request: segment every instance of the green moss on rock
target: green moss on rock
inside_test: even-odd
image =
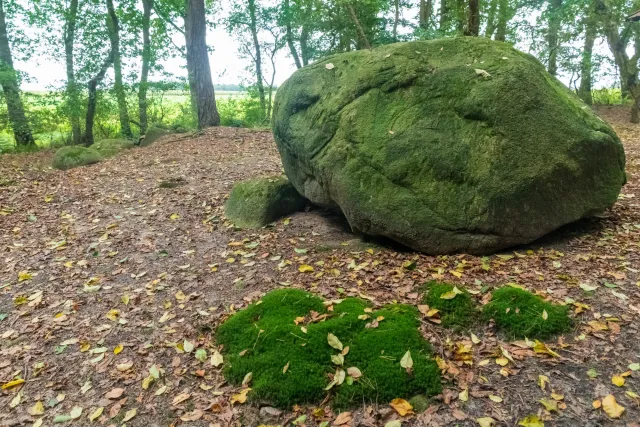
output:
[[[53,167],[60,170],[66,170],[77,167],[98,163],[102,158],[101,154],[97,151],[93,149],[80,146],[65,146],[56,151],[53,161]]]
[[[277,91],[274,109],[273,130],[286,174],[297,190],[314,204],[341,209],[352,228],[365,234],[389,237],[412,248],[434,254],[456,252],[489,253],[509,246],[528,243],[563,225],[608,209],[614,204],[625,180],[625,157],[622,144],[612,129],[555,78],[533,57],[502,43],[479,37],[462,37],[394,44],[331,56],[295,72]]]
[[[423,301],[432,309],[438,309],[439,311],[442,326],[452,328],[460,329],[467,328],[473,324],[478,318],[478,312],[471,296],[466,290],[460,289],[453,285],[444,283],[432,282],[427,284],[428,291]]]
[[[285,177],[269,177],[249,180],[237,183],[233,188],[225,207],[225,215],[239,228],[258,228],[266,225],[283,216],[296,212],[305,206],[306,201],[289,182]]]
[[[91,148],[97,151],[104,157],[111,157],[115,155],[121,151],[127,149],[131,149],[135,147],[132,141],[121,139],[105,139],[94,143],[90,148]]]
[[[534,338],[539,339],[545,339],[566,332],[571,328],[572,322],[569,316],[567,307],[547,302],[540,297],[522,289],[506,286],[493,291],[491,301],[483,309],[483,316],[486,320],[493,319],[497,327],[510,339]]]
[[[141,141],[140,146],[147,146],[151,145],[156,142],[163,137],[171,134],[171,132],[165,129],[161,128],[157,126],[149,126],[145,134],[145,136]]]
[[[419,332],[418,312],[415,307],[404,305],[390,305],[371,313],[365,313],[368,302],[350,297],[333,305],[333,311],[329,311],[321,299],[306,292],[295,289],[284,289],[270,292],[259,302],[235,314],[220,326],[217,332],[217,341],[224,346],[225,360],[224,376],[231,384],[240,384],[248,373],[252,373],[250,398],[286,409],[295,404],[318,404],[329,394],[333,395],[333,405],[337,408],[346,408],[361,405],[365,402],[389,402],[395,398],[410,398],[418,394],[431,396],[440,392],[441,388],[439,371],[436,363],[432,360],[430,347]],[[331,382],[330,376],[336,372],[336,366],[330,358],[341,353],[327,343],[329,333],[336,336],[348,352],[344,357],[344,368],[357,367],[363,375],[351,383],[348,376],[342,385],[335,385],[329,390],[324,390]],[[413,361],[413,370],[410,374],[400,366],[400,359],[409,350]],[[385,317],[376,328],[367,328],[366,325],[379,316]],[[308,323],[310,317],[328,315],[325,321]],[[306,322],[296,325],[295,320],[304,316]]]

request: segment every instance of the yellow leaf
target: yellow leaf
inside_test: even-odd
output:
[[[21,282],[32,279],[32,274],[27,271],[22,271],[18,273],[18,281]]]
[[[558,412],[558,405],[556,401],[552,400],[544,399],[539,400],[539,401],[545,408],[548,412],[554,411]]]
[[[489,399],[496,403],[500,403],[504,400],[499,396],[493,395],[489,395]]]
[[[286,373],[289,368],[290,362],[286,362],[288,363],[283,367],[282,373],[285,374],[286,374]]]
[[[560,355],[549,348],[546,344],[541,342],[537,340],[535,340],[535,344],[533,348],[536,354],[546,354],[553,357],[560,357]]]
[[[216,367],[220,366],[223,362],[223,357],[219,352],[217,349],[212,355],[210,360],[211,366],[212,364],[215,368]]]
[[[539,375],[538,378],[538,384],[543,392],[545,389],[547,384],[549,384],[549,379],[547,376],[543,375]]]
[[[130,409],[132,410],[127,411],[124,417],[121,422],[124,423],[130,420],[136,416],[137,412],[137,408]]]
[[[87,417],[92,422],[99,418],[102,414],[104,410],[104,407],[99,407]]]
[[[247,395],[251,390],[251,388],[245,388],[239,393],[232,396],[230,402],[233,406],[234,403],[241,403],[239,404],[245,403],[247,399]]]
[[[598,409],[601,408],[602,404],[601,400],[598,399],[592,402],[592,406],[594,409]]]
[[[624,386],[625,382],[625,380],[622,376],[618,375],[614,375],[612,378],[612,383],[617,386],[620,387]]]
[[[128,305],[130,301],[130,296],[127,294],[126,294],[121,297],[122,304]]]
[[[547,320],[548,318],[548,314],[546,310],[543,310],[542,315],[543,320]]]
[[[458,396],[459,400],[463,401],[464,402],[468,401],[468,388],[466,388],[461,392],[460,392]]]
[[[400,363],[401,367],[407,369],[411,369],[413,366],[413,362],[410,351],[408,350],[404,355],[401,360]]]
[[[53,201],[54,197],[53,195],[46,195],[44,201],[47,203],[51,203],[49,202]]]
[[[496,421],[493,418],[489,417],[484,417],[480,418],[477,418],[476,421],[479,425],[481,427],[491,427],[495,426]]]
[[[10,381],[1,386],[3,390],[22,384],[26,381],[23,379],[15,379],[17,380]]]
[[[602,407],[606,414],[611,418],[617,419],[621,417],[625,410],[626,409],[617,403],[615,397],[611,394],[602,399]]]
[[[454,298],[458,295],[464,293],[458,289],[457,286],[454,286],[453,290],[448,292],[441,294],[440,299],[442,299],[449,300]]]
[[[176,213],[174,213],[170,215],[170,219],[172,220],[176,220],[180,218],[180,216]]]
[[[519,422],[518,425],[524,427],[544,427],[544,422],[536,415],[530,415]]]
[[[155,393],[154,392],[155,396],[159,396],[163,394],[164,394],[167,389],[167,386],[165,385],[157,389]]]
[[[34,405],[33,407],[29,408],[27,412],[31,415],[34,416],[40,415],[44,414],[44,407],[41,401],[37,401]]]
[[[314,268],[312,266],[305,264],[299,266],[298,270],[303,273],[306,272],[313,272],[314,270]]]
[[[413,413],[412,409],[413,409],[412,405],[407,401],[403,399],[398,398],[391,400],[390,406],[393,407],[400,416],[405,416]]]
[[[497,364],[501,366],[506,366],[509,362],[509,360],[508,359],[504,357],[501,357],[496,359],[496,364]]]
[[[123,349],[124,347],[122,343],[120,343],[115,347],[113,351],[115,355],[119,354]]]
[[[327,340],[328,340],[328,344],[333,348],[342,351],[343,349],[343,345],[335,335],[331,333],[328,333]]]
[[[473,343],[474,344],[479,344],[481,341],[475,334],[471,333],[471,340]]]

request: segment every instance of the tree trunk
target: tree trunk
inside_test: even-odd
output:
[[[500,41],[506,41],[507,26],[509,21],[511,18],[511,12],[509,4],[509,0],[499,0],[498,21],[497,27],[496,29],[495,40]]]
[[[64,31],[64,41],[67,82],[66,89],[70,120],[72,131],[72,143],[76,145],[80,144],[82,139],[80,123],[79,96],[75,75],[74,64],[74,46],[78,7],[78,0],[71,0],[69,6],[67,13]]]
[[[449,29],[450,15],[450,7],[449,2],[453,0],[441,0],[440,4],[439,19],[439,28],[440,32],[445,32]]]
[[[111,50],[113,58],[114,76],[115,74],[114,89],[118,106],[120,124],[121,128],[120,132],[122,136],[131,139],[133,135],[131,130],[126,100],[126,96],[123,83],[121,58],[120,49],[119,25],[118,18],[115,11],[113,0],[106,0],[108,13],[108,22],[107,26],[109,31],[109,36],[111,44]]]
[[[4,0],[0,0],[0,81],[4,94],[10,123],[13,131],[16,144],[21,145],[33,145],[35,142],[28,122],[25,113],[21,97],[17,74],[13,64],[13,60],[8,37],[4,7]]]
[[[360,42],[365,49],[371,49],[372,47],[357,16],[353,7],[351,3],[347,3],[346,6],[349,14],[355,26],[360,39]]]
[[[143,38],[142,65],[139,92],[138,94],[139,108],[140,135],[145,135],[148,127],[147,95],[148,89],[148,78],[150,69],[151,61],[150,17],[153,6],[153,0],[142,0],[143,8],[142,26]]]
[[[398,29],[399,20],[400,12],[400,5],[399,0],[394,0],[394,11],[395,9],[393,28],[392,32],[394,41],[397,41]]]
[[[480,21],[479,0],[469,0],[468,4],[469,6],[469,13],[466,32],[465,31],[465,35],[470,36],[479,36]]]
[[[256,87],[258,92],[261,110],[263,118],[266,117],[267,112],[265,88],[263,82],[262,59],[262,55],[260,43],[258,37],[256,10],[255,0],[248,0],[248,8],[250,20],[250,24],[249,27],[251,32],[254,49],[254,56],[256,80]]]
[[[220,117],[217,109],[213,84],[212,80],[206,41],[206,14],[204,0],[186,0],[185,33],[187,52],[188,69],[191,73],[193,81],[197,107],[198,124],[199,130],[211,126],[218,126],[220,123]]]
[[[592,105],[593,101],[592,96],[592,57],[595,40],[597,36],[597,24],[590,13],[585,24],[585,43],[582,56],[581,67],[580,85],[578,91],[578,95],[583,101],[589,105]]]
[[[309,50],[308,42],[310,37],[310,33],[306,24],[302,26],[300,38],[301,56],[303,66],[307,66],[309,63],[311,58],[311,54]]]
[[[113,64],[114,60],[114,53],[111,51],[99,71],[88,83],[88,98],[85,127],[85,132],[83,140],[84,145],[89,147],[94,142],[93,129],[97,100],[97,85],[103,80],[106,73]]]
[[[485,37],[491,39],[495,32],[496,28],[496,24],[495,20],[496,18],[496,13],[498,5],[498,0],[490,0],[488,13],[487,16],[487,23],[485,31]]]
[[[284,0],[284,16],[286,33],[285,35],[287,44],[297,69],[302,68],[302,64],[296,48],[294,43],[293,32],[292,28],[291,21],[290,0]]]
[[[465,13],[466,5],[466,0],[456,0],[456,28],[457,34],[465,34],[465,28],[467,21]]]
[[[549,20],[548,34],[547,38],[549,54],[548,61],[548,71],[551,75],[556,76],[558,70],[557,65],[557,61],[559,46],[559,33],[561,21],[560,13],[560,9],[562,5],[562,0],[550,0],[548,10],[550,15]]]

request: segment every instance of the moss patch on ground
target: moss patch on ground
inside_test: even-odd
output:
[[[528,338],[545,339],[566,332],[571,328],[572,322],[569,316],[567,307],[547,302],[540,297],[529,292],[515,287],[506,286],[493,292],[491,301],[483,309],[483,316],[486,320],[494,319],[496,325],[507,337],[513,339]]]
[[[110,157],[115,155],[121,151],[127,149],[131,149],[135,147],[132,141],[121,139],[106,139],[97,142],[93,144],[90,148],[94,149],[100,153],[104,157]]]
[[[284,289],[269,292],[262,300],[235,314],[220,326],[217,332],[217,341],[225,347],[225,378],[232,384],[240,384],[248,373],[252,373],[250,398],[282,408],[288,408],[295,404],[318,404],[330,393],[333,397],[333,406],[340,409],[356,406],[371,402],[389,402],[395,398],[410,398],[416,395],[433,396],[441,391],[440,374],[437,365],[432,359],[430,346],[420,334],[417,308],[405,305],[389,305],[372,312],[367,301],[351,298],[332,303],[333,310],[329,311],[321,299],[302,290]],[[328,341],[329,334],[334,334],[343,346],[343,363],[339,366],[341,351],[331,346]],[[414,365],[410,374],[401,365],[401,359],[409,350]],[[327,390],[333,380],[342,376],[340,369],[345,375],[343,384],[336,384]],[[377,327],[366,327],[381,316],[385,318],[378,321]],[[354,373],[353,366],[361,372],[361,377],[346,372]]]
[[[465,290],[450,284],[434,282],[430,282],[426,284],[428,291],[424,298],[424,303],[428,305],[430,309],[435,309],[439,310],[440,317],[442,326],[451,328],[460,329],[467,328],[473,324],[478,318],[478,311],[470,294]]]
[[[225,207],[225,214],[238,228],[257,228],[265,226],[283,216],[296,212],[305,206],[306,201],[285,177],[271,177],[248,180],[237,183],[233,188]]]
[[[101,154],[97,151],[93,149],[80,146],[67,146],[61,148],[55,153],[53,161],[53,167],[60,170],[66,170],[77,167],[98,163],[102,158]]]

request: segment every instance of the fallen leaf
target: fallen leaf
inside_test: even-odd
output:
[[[409,349],[404,355],[400,361],[401,368],[410,369],[413,367],[413,361]]]
[[[230,400],[231,405],[235,404],[233,403],[238,403],[242,404],[246,402],[247,398],[247,394],[251,391],[251,388],[245,388],[239,393],[232,396]]]
[[[544,422],[536,415],[530,415],[525,418],[518,423],[519,426],[526,427],[544,427]]]
[[[343,345],[336,336],[331,333],[328,333],[328,338],[327,336],[328,344],[333,348],[339,350],[343,350]]]
[[[608,394],[602,401],[602,407],[606,414],[611,418],[617,419],[621,417],[625,410],[625,408],[618,404],[615,398],[612,394]]]
[[[137,414],[137,408],[134,408],[126,412],[124,418],[122,419],[122,423],[124,423],[130,420],[136,416]]]
[[[390,406],[401,416],[405,416],[408,414],[412,414],[413,412],[413,408],[411,404],[407,401],[403,399],[399,398],[398,398],[391,400]]]

